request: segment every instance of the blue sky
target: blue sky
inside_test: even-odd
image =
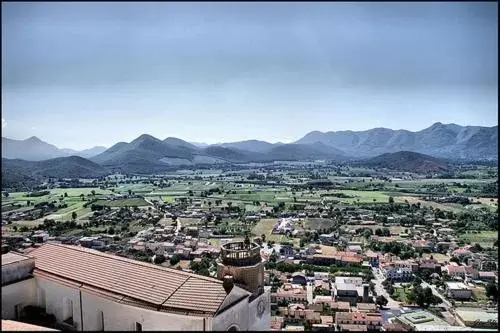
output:
[[[57,146],[79,149],[100,145],[110,146],[119,141],[129,141],[146,132],[161,139],[171,136],[210,143],[255,139],[288,142],[295,141],[310,131],[361,130],[377,127],[420,130],[436,122],[491,126],[498,124],[498,20],[497,3],[173,3],[2,3],[2,136],[23,139],[34,135]]]

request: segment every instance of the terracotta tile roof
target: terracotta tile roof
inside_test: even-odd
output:
[[[325,325],[332,325],[334,321],[333,320],[333,316],[320,316],[321,320],[321,323]]]
[[[344,325],[340,325],[342,331],[367,331],[367,326],[365,325],[358,325],[346,324],[342,324]]]
[[[357,306],[358,310],[373,311],[377,310],[376,304],[372,303],[357,303]]]
[[[466,271],[464,267],[462,266],[457,266],[450,265],[446,266],[446,269],[450,272],[461,272],[465,273]]]
[[[351,322],[355,321],[359,323],[363,322],[364,324],[381,322],[382,320],[381,316],[379,315],[372,315],[361,312],[337,312],[335,315],[335,319],[337,323],[340,321],[347,321]]]
[[[166,310],[215,314],[226,297],[226,293],[222,285],[222,281],[177,270],[107,254],[101,252],[80,247],[47,243],[29,254],[35,258],[35,273],[45,278],[58,279],[60,283],[73,283],[74,287],[87,288],[87,291],[100,292],[110,297],[114,297],[121,302],[125,302],[154,308],[158,310]]]
[[[39,326],[29,324],[10,320],[2,320],[1,323],[1,330],[4,331],[57,331],[57,330]]]
[[[360,263],[364,260],[363,259],[359,257],[349,256],[342,256],[341,261],[343,262],[356,263]]]

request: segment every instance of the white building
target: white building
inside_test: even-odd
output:
[[[412,276],[412,268],[411,264],[404,262],[391,262],[386,264],[381,265],[381,271],[386,278],[395,281],[407,281],[411,280]]]
[[[224,283],[219,280],[107,254],[97,251],[80,247],[48,243],[31,252],[29,257],[11,253],[2,255],[2,319],[14,319],[19,318],[25,305],[41,306],[46,312],[55,316],[59,325],[79,331],[98,330],[122,330],[126,331],[153,330],[268,330],[270,326],[270,306],[269,293],[253,294],[233,284]]]
[[[446,288],[448,296],[454,299],[459,300],[466,300],[471,298],[472,297],[472,293],[471,289],[466,286],[465,284],[461,283],[450,282],[446,282]]]

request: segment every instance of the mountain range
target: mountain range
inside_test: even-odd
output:
[[[107,149],[100,147],[79,151],[58,148],[35,137],[24,140],[14,140],[2,137],[2,164],[6,164],[11,171],[11,166],[19,166],[19,172],[25,172],[31,176],[36,175],[36,170],[44,170],[44,174],[48,175],[51,167],[60,163],[64,172],[58,174],[68,174],[64,169],[76,168],[75,174],[82,178],[88,169],[97,174],[105,170],[135,173],[147,173],[163,171],[174,167],[213,164],[285,161],[328,160],[338,162],[346,162],[360,160],[370,161],[372,157],[383,155],[379,159],[369,162],[382,167],[388,161],[396,165],[399,160],[409,161],[410,168],[416,169],[443,170],[445,165],[431,158],[455,160],[498,160],[498,127],[462,126],[451,124],[436,123],[421,131],[415,132],[377,128],[365,131],[311,132],[295,142],[287,144],[252,140],[211,145],[190,143],[180,139],[171,137],[161,140],[145,133],[131,142],[120,142]],[[31,163],[21,167],[20,160],[31,161],[45,161],[48,165]],[[425,154],[426,156],[411,153]]]
[[[474,160],[483,159],[498,160],[498,126],[489,127],[471,126],[462,126],[454,124],[443,124],[438,122],[423,130],[415,132],[404,130],[395,130],[384,128],[375,128],[370,130],[357,132],[351,131],[323,132],[315,131],[309,133],[295,143],[305,144],[319,142],[331,147],[341,149],[346,155],[361,158],[371,157],[382,154],[403,151],[411,151],[442,158],[455,159],[465,159]]]
[[[357,164],[361,166],[368,167],[377,168],[420,173],[427,173],[431,172],[433,173],[447,171],[451,169],[452,167],[449,162],[445,160],[414,152],[404,151],[400,151],[395,153],[387,153],[374,157],[354,162],[353,165]]]
[[[473,126],[462,126],[454,124],[443,124],[438,122],[423,130],[414,132],[406,130],[395,130],[384,128],[376,128],[364,131],[345,131],[327,132],[313,131],[291,144],[273,143],[257,140],[249,140],[211,145],[197,142],[190,143],[177,138],[169,137],[163,140],[164,145],[195,151],[203,150],[209,147],[223,147],[240,153],[253,153],[268,154],[280,146],[278,153],[284,150],[294,153],[295,148],[299,154],[304,147],[312,147],[311,155],[317,155],[317,150],[324,152],[326,158],[331,153],[355,159],[373,157],[381,154],[402,151],[411,151],[442,158],[475,160],[480,159],[488,159],[495,160],[498,156],[498,126],[489,127]],[[106,151],[105,147],[95,147],[87,150],[77,151],[70,149],[60,149],[53,145],[46,143],[35,137],[24,140],[15,140],[2,137],[2,157],[13,159],[17,158],[34,161],[66,156],[78,156],[89,158],[96,156]],[[144,134],[129,144],[137,144],[145,139],[153,141],[160,141],[150,135]],[[110,153],[126,143],[120,142],[109,148],[106,152]],[[251,158],[266,158],[262,156],[249,154]],[[179,156],[171,156],[171,151],[169,157],[185,157],[181,152]]]
[[[76,156],[87,158],[89,158],[105,151],[106,147],[97,146],[86,150],[78,151],[71,149],[61,149],[51,144],[45,142],[34,136],[24,140],[16,140],[2,137],[2,158],[15,159],[21,159],[29,161],[40,161],[59,157]]]

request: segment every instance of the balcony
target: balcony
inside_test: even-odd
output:
[[[250,266],[258,264],[262,261],[260,254],[260,246],[255,243],[251,243],[247,245],[243,242],[233,242],[225,244],[221,248],[221,260],[224,265],[240,267],[245,266]]]

